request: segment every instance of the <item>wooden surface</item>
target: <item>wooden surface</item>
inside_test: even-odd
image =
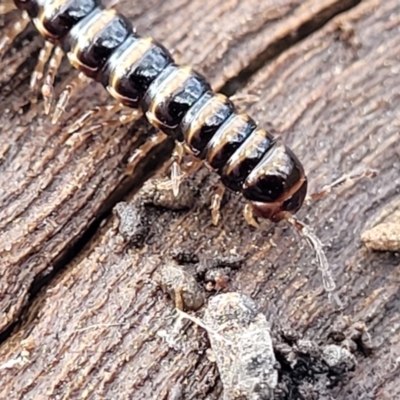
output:
[[[291,327],[302,337],[322,345],[332,341],[342,320],[348,321],[340,342],[353,339],[357,367],[344,375],[333,388],[322,387],[319,377],[294,379],[291,369],[280,372],[295,389],[281,398],[400,399],[398,362],[400,355],[399,290],[400,286],[399,255],[394,252],[372,252],[360,242],[360,233],[400,205],[400,4],[395,0],[344,1],[340,0],[217,2],[167,0],[155,1],[119,2],[117,7],[132,19],[139,31],[160,39],[184,63],[188,63],[207,76],[216,88],[259,96],[260,102],[245,107],[261,124],[272,124],[305,164],[312,193],[345,174],[370,168],[378,171],[378,177],[348,184],[301,210],[298,217],[312,226],[324,244],[344,308],[332,304],[324,292],[311,249],[289,225],[264,223],[261,231],[248,227],[241,216],[243,201],[237,196],[228,194],[219,227],[212,226],[208,206],[217,179],[204,168],[187,181],[181,208],[171,210],[144,204],[156,203],[151,181],[137,193],[144,174],[154,168],[154,158],[146,160],[132,175],[129,169],[129,156],[150,131],[142,121],[127,128],[110,128],[95,136],[67,135],[66,128],[85,108],[107,102],[107,94],[96,84],[81,89],[61,124],[53,127],[42,113],[29,106],[29,78],[42,42],[31,28],[4,58],[0,75],[0,333],[0,398],[15,399],[222,399],[222,388],[215,365],[206,354],[209,344],[206,333],[191,322],[179,323],[170,297],[160,290],[152,275],[179,251],[197,255],[199,262],[194,268],[219,262],[225,266],[233,264],[229,288],[251,296],[272,325],[278,343],[280,326]],[[147,235],[142,247],[131,242],[137,231],[138,214]],[[72,74],[66,63],[59,74],[58,92]],[[154,151],[158,159],[169,156],[169,143]],[[313,387],[305,394],[303,383],[308,379]],[[130,204],[116,206],[122,199]]]

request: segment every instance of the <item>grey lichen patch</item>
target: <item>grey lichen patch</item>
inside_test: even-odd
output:
[[[356,364],[356,360],[353,354],[347,349],[343,347],[334,344],[330,344],[325,346],[322,350],[322,358],[330,368],[334,369],[335,368],[340,368],[346,370],[352,370]]]
[[[204,323],[209,328],[208,333],[211,345],[223,385],[225,400],[264,400],[273,398],[273,393],[278,381],[278,373],[276,369],[276,361],[273,349],[269,325],[264,315],[259,312],[255,303],[248,297],[239,293],[227,293],[216,296],[209,301],[204,317]]]
[[[124,202],[120,202],[115,207],[115,212],[119,218],[120,222],[119,221],[118,231],[125,240],[138,247],[142,246],[149,233],[150,227],[150,223],[145,208],[132,203],[130,204]]]

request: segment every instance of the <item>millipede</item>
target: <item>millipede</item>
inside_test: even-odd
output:
[[[292,217],[301,207],[307,194],[307,179],[302,164],[290,149],[238,108],[227,96],[214,92],[206,78],[189,67],[178,65],[170,53],[163,45],[151,38],[138,35],[129,20],[113,8],[106,7],[98,0],[15,0],[3,6],[2,12],[6,13],[14,6],[23,12],[22,20],[13,26],[0,45],[0,49],[13,40],[31,20],[47,43],[39,59],[37,70],[40,74],[53,45],[58,52],[53,59],[52,76],[64,52],[71,65],[86,77],[98,81],[121,106],[143,112],[150,124],[179,143],[184,144],[186,150],[213,170],[220,176],[222,184],[231,191],[242,194],[246,202],[245,219],[255,226],[257,217],[277,222],[286,219],[299,228],[312,243],[317,252],[323,276],[325,289],[332,291],[335,286],[327,267],[327,262],[319,241],[304,225]]]

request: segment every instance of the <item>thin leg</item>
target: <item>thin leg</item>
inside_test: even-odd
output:
[[[32,74],[30,83],[30,87],[33,93],[36,94],[44,75],[44,70],[45,66],[49,59],[54,48],[54,45],[51,43],[46,41],[43,48],[40,51],[37,64]]]
[[[254,214],[252,207],[247,203],[245,206],[243,211],[244,217],[246,221],[249,225],[254,227],[256,228],[260,228],[260,226],[255,217]]]
[[[91,134],[93,134],[97,132],[100,132],[105,128],[113,126],[122,126],[139,119],[141,117],[142,113],[138,110],[132,110],[129,118],[124,118],[123,121],[120,118],[107,120],[103,122],[99,123],[93,125],[87,129],[80,132],[80,134],[86,135]]]
[[[83,73],[79,73],[75,78],[71,80],[69,84],[67,84],[65,88],[62,92],[55,107],[54,112],[52,118],[52,124],[56,124],[61,116],[63,112],[65,112],[67,106],[69,101],[72,96],[81,85],[89,81],[89,79]]]
[[[212,197],[211,202],[211,206],[210,206],[213,225],[217,226],[219,222],[220,218],[220,209],[223,196],[225,192],[225,187],[221,184],[219,184]]]
[[[246,104],[247,105],[253,104],[259,102],[259,96],[248,94],[236,94],[232,96],[231,95],[230,100],[235,103],[236,106],[239,111],[245,111],[242,109],[246,108]]]
[[[332,192],[332,190],[348,182],[352,182],[353,183],[363,178],[373,178],[377,176],[377,171],[369,169],[367,169],[364,171],[351,173],[342,175],[342,176],[327,186],[323,187],[321,191],[313,193],[307,197],[306,202],[308,204],[315,200],[320,199]]]
[[[230,97],[230,99],[231,101],[236,103],[237,104],[246,103],[250,104],[259,102],[260,101],[260,97],[256,95],[248,94],[236,94]]]
[[[144,144],[134,151],[133,155],[128,159],[128,163],[126,171],[127,174],[132,175],[140,162],[146,157],[151,150],[159,145],[166,140],[167,136],[160,131],[158,131],[148,139]]]
[[[172,190],[175,197],[177,197],[179,193],[179,189],[182,182],[184,178],[185,174],[183,174],[180,166],[185,152],[183,145],[179,142],[177,142],[174,150],[172,156],[171,174]]]
[[[44,78],[44,83],[42,87],[42,94],[44,99],[44,103],[45,115],[49,114],[53,102],[54,94],[54,82],[55,76],[62,60],[64,53],[60,47],[55,47],[54,51],[50,60],[48,69]]]
[[[68,129],[68,133],[73,133],[79,130],[90,123],[96,115],[109,115],[110,113],[114,114],[120,111],[124,106],[120,104],[112,104],[110,105],[102,106],[98,106],[91,109],[86,112],[77,119],[73,123]]]
[[[184,302],[183,299],[183,289],[181,288],[179,288],[175,290],[175,307],[179,310],[183,311]]]
[[[13,24],[10,28],[6,29],[2,33],[0,40],[0,59],[4,54],[8,47],[19,34],[23,32],[30,21],[29,17],[27,13],[23,12],[20,19]]]
[[[183,162],[183,158],[185,154],[185,146],[181,143],[177,142],[176,146],[171,157],[170,161],[164,166],[163,171],[171,170],[171,179],[167,181],[158,184],[159,189],[164,190],[172,190],[175,197],[177,197],[179,193],[180,186],[185,179],[189,176],[193,174],[203,165],[203,161],[194,157],[188,162]],[[182,170],[182,165],[183,163],[186,169]]]
[[[179,189],[182,182],[186,176],[181,169],[181,165],[183,157],[185,153],[185,150],[181,142],[176,142],[176,144],[171,157],[170,161],[165,168],[170,170],[171,176],[170,180],[159,184],[159,188],[163,190],[172,190],[175,197],[177,197],[179,193]]]

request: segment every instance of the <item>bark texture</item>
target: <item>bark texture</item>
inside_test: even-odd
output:
[[[399,258],[396,252],[373,252],[361,243],[361,233],[400,208],[400,5],[397,0],[246,1],[138,1],[120,1],[116,6],[134,21],[140,33],[148,33],[172,49],[181,63],[191,64],[225,92],[259,96],[259,101],[242,107],[264,126],[272,125],[302,161],[308,174],[311,194],[345,174],[374,169],[378,177],[346,183],[324,198],[304,207],[299,215],[323,241],[343,308],[331,302],[325,294],[311,248],[288,223],[268,224],[257,230],[248,226],[242,217],[243,199],[228,193],[221,209],[221,220],[217,228],[211,224],[209,204],[218,179],[204,168],[184,182],[179,202],[158,189],[154,179],[142,182],[171,153],[171,142],[162,143],[132,171],[130,155],[153,133],[142,119],[128,127],[108,128],[95,135],[67,134],[68,127],[83,111],[110,100],[98,84],[83,85],[60,124],[52,126],[42,110],[42,102],[30,107],[29,78],[42,42],[32,27],[17,39],[2,61],[0,76],[0,264],[0,399],[223,399],[223,390],[216,365],[205,355],[210,343],[204,330],[186,319],[180,323],[172,300],[158,286],[173,292],[152,275],[172,261],[193,272],[205,299],[216,294],[214,289],[237,291],[251,297],[271,324],[280,370],[281,399],[400,399],[398,362],[400,355],[400,285]],[[313,367],[316,361],[298,342],[306,339],[320,347],[334,342],[352,350],[357,363],[354,371],[336,375],[335,383],[322,381]],[[286,363],[284,345],[308,357],[304,375]],[[73,74],[67,63],[62,66],[56,88],[58,94]],[[182,303],[199,305],[198,297]],[[295,338],[288,339],[287,330],[296,332]],[[6,16],[5,25],[18,15]],[[199,290],[192,282],[189,290]],[[202,317],[204,306],[197,310]]]

